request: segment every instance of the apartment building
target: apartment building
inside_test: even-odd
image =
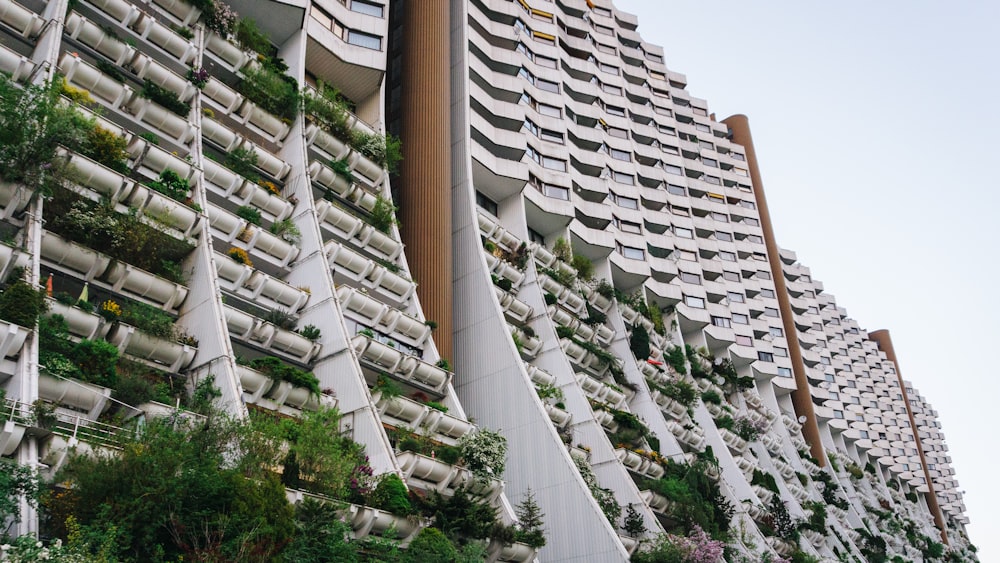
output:
[[[728,538],[731,557],[753,561],[802,552],[821,560],[865,559],[884,537],[884,553],[924,561],[926,547],[907,538],[933,538],[971,560],[964,507],[936,414],[900,375],[888,335],[866,333],[774,238],[746,118],[715,119],[706,101],[689,95],[685,76],[666,68],[664,50],[641,39],[637,19],[605,1],[234,0],[227,5],[255,23],[256,34],[202,11],[213,4],[180,0],[0,0],[0,68],[23,86],[64,79],[63,93],[124,147],[114,162],[67,145],[58,154],[75,172],[50,198],[34,198],[28,185],[3,182],[3,276],[22,270],[27,284],[50,284],[47,316],[62,315],[71,341],[104,340],[149,377],[192,390],[208,381],[220,391],[216,406],[237,416],[264,411],[294,418],[321,408],[338,408],[346,436],[364,446],[374,473],[399,475],[411,490],[450,493],[469,486],[509,524],[530,490],[545,514],[545,546],[490,542],[491,561],[623,561],[663,532],[691,532],[690,506],[702,503],[702,526]],[[110,412],[145,419],[179,412],[161,397],[130,405],[113,385],[81,380],[54,369],[36,327],[5,322],[3,455],[52,476],[75,453],[115,447],[115,437],[128,430],[108,423]],[[507,441],[503,476],[477,481],[468,467],[401,444],[412,430],[439,447],[454,446],[481,429],[498,430]],[[357,503],[348,512],[358,537],[393,531],[404,546],[429,523]],[[131,216],[152,245],[108,246],[83,220]],[[39,532],[36,508],[23,502],[17,534]],[[161,334],[138,325],[153,309],[172,327]],[[54,421],[41,429],[31,407],[38,401],[54,409]],[[388,131],[403,138],[403,162],[396,160]],[[684,497],[671,495],[672,485],[698,482]],[[290,488],[291,501],[317,494]]]

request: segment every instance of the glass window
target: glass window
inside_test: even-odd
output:
[[[384,6],[379,4],[363,0],[351,0],[350,5],[351,10],[356,12],[379,17],[383,17],[384,10]]]
[[[727,292],[727,297],[730,302],[737,303],[745,303],[745,297],[743,293],[735,292]]]
[[[680,279],[684,282],[694,284],[701,285],[701,276],[692,273],[680,271],[679,275]]]
[[[722,241],[731,242],[733,239],[732,234],[726,232],[718,231],[715,234],[717,240]]]
[[[727,328],[731,328],[731,322],[729,318],[715,316],[711,316],[712,325]]]
[[[366,33],[349,29],[347,32],[347,43],[366,48],[376,50],[381,50],[381,46],[382,38],[376,35]]]
[[[780,357],[787,357],[788,355],[787,349],[783,347],[779,347],[775,346],[774,349],[774,355]]]
[[[694,238],[693,231],[690,229],[675,226],[673,229],[675,235],[682,238],[692,239]]]
[[[731,252],[725,251],[720,251],[719,256],[721,260],[731,262],[736,262],[737,260],[736,254]],[[739,281],[738,275],[735,281]]]
[[[667,184],[667,192],[676,195],[687,195],[686,189],[684,186],[680,186],[672,184]]]
[[[678,249],[677,251],[680,259],[688,261],[697,262],[698,260],[698,255],[694,252],[686,250]]]
[[[625,232],[637,234],[641,234],[642,230],[641,225],[638,223],[627,221],[622,221],[616,217],[614,220],[617,228],[622,231]]]
[[[565,172],[567,168],[566,167],[566,161],[543,155],[541,159],[541,163],[544,168]]]
[[[757,274],[758,279],[769,280],[771,279],[771,275],[770,272],[762,271],[758,271]]]
[[[605,105],[605,111],[610,114],[616,116],[625,117],[625,109],[617,106],[609,105]]]
[[[619,244],[618,247],[619,252],[626,258],[638,260],[645,260],[645,251],[642,249],[623,245]]]
[[[664,163],[663,167],[665,171],[671,174],[678,175],[682,175],[683,171],[681,167],[669,164]]]
[[[623,161],[632,162],[632,156],[630,152],[624,151],[609,147],[609,153],[612,158]]]
[[[764,316],[776,318],[779,316],[778,311],[777,309],[769,307],[765,307],[764,310]]]
[[[775,296],[774,290],[767,288],[761,288],[761,295],[764,297],[770,298],[774,298]]]
[[[749,317],[746,315],[738,313],[733,313],[732,318],[732,322],[739,324],[748,325],[749,323]]]
[[[560,91],[559,84],[555,82],[550,81],[541,79],[536,79],[535,84],[540,89],[550,92],[558,93]]]
[[[741,277],[739,273],[728,271],[723,271],[723,278],[728,281],[741,282]]]
[[[635,180],[632,175],[612,170],[611,171],[611,176],[614,181],[618,183],[629,185],[634,185]]]
[[[792,371],[790,368],[784,367],[778,367],[777,369],[777,373],[779,376],[788,377],[792,377]]]
[[[737,345],[751,347],[753,346],[753,341],[751,337],[742,335],[736,335],[735,339]]]
[[[783,329],[779,327],[775,327],[771,326],[773,327],[769,327],[769,332],[772,336],[777,337],[783,337],[784,335]]]
[[[693,308],[704,309],[705,307],[705,301],[703,298],[692,296],[684,296],[685,304]]]
[[[637,199],[612,194],[615,202],[617,205],[624,208],[637,210],[639,208]]]
[[[758,360],[766,362],[773,362],[774,358],[772,353],[762,351],[758,351]]]
[[[477,205],[482,208],[486,211],[496,216],[498,215],[498,207],[497,203],[480,192],[476,190],[476,199]]]

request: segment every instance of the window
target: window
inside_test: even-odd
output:
[[[669,164],[664,163],[663,167],[666,172],[675,175],[682,175],[683,171],[681,167]]]
[[[868,439],[869,438],[869,434],[868,431],[862,430],[860,430],[859,433],[860,438],[864,439]]]
[[[735,340],[737,345],[749,347],[753,347],[753,341],[751,337],[742,335],[736,335]]]
[[[777,369],[777,373],[779,376],[788,377],[792,377],[792,371],[790,368],[784,367],[778,367]]]
[[[727,328],[731,328],[731,320],[725,317],[711,316],[712,325]]]
[[[612,193],[611,196],[614,202],[620,207],[628,209],[638,210],[638,200],[634,198],[631,198],[617,195]]]
[[[834,417],[838,419],[843,419],[844,415],[842,411],[838,410],[834,410],[833,413],[834,413]]]
[[[476,191],[476,201],[477,205],[493,215],[498,217],[498,206],[496,202],[487,197],[479,191]]]
[[[771,276],[770,272],[764,271],[758,271],[756,276],[760,279],[767,280],[771,280]]]
[[[564,139],[563,133],[546,129],[539,129],[538,136],[543,140],[560,144],[565,144]]]
[[[593,25],[595,32],[600,34],[607,35],[614,35],[614,30],[610,27],[598,24]]]
[[[717,168],[718,166],[718,162],[714,159],[703,157],[702,160],[703,164],[707,166]]]
[[[766,362],[773,362],[773,354],[769,352],[758,351],[758,360]]]
[[[701,276],[691,273],[682,271],[678,273],[681,281],[692,284],[701,285]]]
[[[667,192],[676,195],[687,195],[686,189],[684,186],[680,186],[672,184],[667,184]]]
[[[366,14],[378,17],[383,17],[384,11],[384,6],[379,4],[363,0],[351,0],[350,5],[350,9],[355,12]]]
[[[782,337],[784,336],[783,329],[778,327],[769,327],[769,333],[774,337]]]
[[[557,68],[558,64],[556,59],[544,56],[538,55],[534,55],[533,60],[540,66],[551,68]]]
[[[570,194],[569,189],[559,186],[548,184],[531,175],[529,178],[529,182],[540,192],[545,196],[568,201],[570,198]]]
[[[627,185],[634,185],[635,181],[633,176],[629,174],[624,173],[613,170],[611,170],[611,177],[615,182]]]
[[[542,155],[541,163],[544,168],[565,172],[567,169],[565,160],[558,159]]]
[[[731,252],[725,251],[719,251],[719,258],[724,261],[732,262],[736,262],[737,260],[736,254]],[[733,281],[739,281],[738,277],[737,279]]]
[[[704,309],[705,307],[705,301],[703,298],[692,296],[684,296],[685,304],[693,308]]]
[[[757,235],[750,235],[747,237],[750,242],[758,244],[763,244],[763,238]]]
[[[712,211],[711,216],[714,220],[722,222],[729,222],[729,218],[727,214],[717,212],[713,212]]]
[[[732,313],[732,322],[738,324],[749,325],[749,316],[739,313]]]
[[[732,234],[726,232],[718,231],[715,234],[717,240],[721,241],[730,242],[733,240]]]
[[[743,223],[746,224],[753,226],[759,226],[759,222],[757,219],[749,217],[744,217],[743,219]]]
[[[737,282],[742,281],[739,273],[727,271],[723,271],[723,278],[728,281],[732,281]]]
[[[639,248],[618,244],[618,250],[625,258],[637,260],[645,260],[645,250]]]
[[[727,297],[730,302],[735,303],[745,303],[745,297],[743,293],[735,292],[727,292]]]
[[[698,261],[698,255],[694,252],[686,250],[678,249],[678,255],[681,260],[696,262]]]
[[[773,290],[768,288],[761,288],[761,295],[764,297],[770,298],[774,298],[775,294]]]
[[[625,232],[637,234],[642,234],[642,229],[640,224],[638,223],[620,220],[615,216],[614,221],[615,225],[620,231]]]
[[[598,62],[598,66],[599,70],[605,73],[615,75],[619,75],[619,68],[615,66],[600,62]]]
[[[381,46],[382,38],[379,36],[349,29],[347,31],[346,43],[374,50],[381,50]]]
[[[624,129],[610,126],[605,126],[604,129],[610,136],[618,138],[627,139],[628,137],[628,131]]]
[[[628,162],[632,162],[632,156],[630,152],[624,151],[617,149],[609,147],[608,151],[610,156],[615,159]]]
[[[693,231],[690,229],[675,226],[673,229],[675,235],[682,238],[692,239],[694,238]]]
[[[788,352],[786,348],[774,346],[774,355],[780,357],[786,357],[788,356]]]
[[[546,80],[540,79],[535,79],[535,85],[541,89],[550,92],[559,93],[560,89],[558,83]]]
[[[604,109],[608,114],[622,117],[626,117],[625,109],[617,106],[609,105],[605,105]]]

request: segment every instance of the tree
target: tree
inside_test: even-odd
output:
[[[530,488],[529,488],[524,499],[518,504],[515,510],[519,525],[517,530],[514,535],[515,541],[521,542],[534,548],[539,548],[545,545],[546,539],[544,534],[543,521],[544,514],[541,509],[535,501],[533,494]]]
[[[630,503],[627,507],[626,515],[623,524],[624,531],[630,536],[628,537],[636,538],[646,533],[647,529],[643,519],[639,512],[635,508],[633,503]]]
[[[20,465],[8,459],[0,458],[0,523],[6,522],[9,518],[16,522],[20,520],[20,497],[26,497],[29,503],[34,504],[38,491],[38,485],[36,476],[30,467]]]

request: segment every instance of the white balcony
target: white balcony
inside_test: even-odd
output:
[[[386,267],[372,259],[363,256],[347,246],[332,240],[326,243],[324,247],[327,253],[327,257],[336,274],[342,274],[349,278],[373,289],[393,301],[401,304],[406,302],[415,291],[416,284],[404,277],[391,271]]]
[[[397,460],[404,477],[412,487],[415,480],[419,487],[429,490],[434,490],[440,493],[452,492],[460,474],[468,470],[424,455],[406,451],[397,454]]]
[[[245,66],[251,59],[251,55],[226,40],[215,33],[208,33],[206,41],[206,49],[216,56],[229,66],[233,72],[237,72]]]
[[[25,38],[31,38],[37,36],[40,32],[45,22],[42,18],[30,10],[11,0],[2,0],[0,3],[0,20],[11,27]]]
[[[430,333],[430,327],[423,322],[383,303],[368,295],[348,286],[340,286],[336,292],[342,306],[348,310],[358,314],[369,326],[378,327],[385,332],[401,336],[401,340],[405,340],[419,346],[425,342]]]
[[[277,117],[248,100],[247,99],[237,113],[243,118],[244,122],[249,124],[271,142],[280,145],[290,131],[290,125],[281,119]]]
[[[88,248],[69,241],[48,231],[43,231],[41,246],[42,257],[47,261],[57,266],[62,266],[82,276],[85,280],[90,281],[104,273],[111,261],[109,257],[94,251]]]
[[[169,372],[178,372],[190,365],[197,353],[197,349],[187,345],[148,335],[131,326],[119,323],[110,333],[108,341],[118,347],[119,351],[139,359],[165,366]]]
[[[394,531],[397,539],[405,543],[421,529],[420,520],[405,516],[398,516],[386,511],[365,506],[350,505],[351,512],[356,510],[349,519],[356,538],[361,538],[371,535],[382,537],[390,530]]]
[[[199,220],[199,215],[195,210],[152,189],[142,185],[136,185],[128,199],[128,205],[142,211],[142,215],[150,218],[161,224],[173,229],[183,238],[192,234]]]
[[[321,345],[310,340],[295,332],[277,326],[267,322],[260,322],[252,332],[251,339],[258,342],[267,349],[283,353],[303,363],[307,363],[321,351]]]
[[[65,30],[67,35],[92,48],[106,57],[116,65],[122,65],[129,62],[135,54],[135,49],[127,45],[119,39],[108,35],[101,27],[75,12],[70,12],[65,21]]]
[[[117,107],[133,98],[133,91],[123,84],[104,74],[96,68],[82,61],[78,55],[70,52],[65,52],[59,62],[59,67],[65,78],[70,84],[87,90],[94,96],[105,101],[113,107]]]
[[[314,161],[310,163],[308,172],[312,181],[320,185],[334,194],[345,199],[349,199],[350,194],[358,189],[355,185],[343,176],[335,172],[329,167],[318,161]]]
[[[131,24],[132,28],[142,37],[178,59],[183,64],[188,65],[195,57],[197,50],[193,42],[181,36],[167,26],[160,23],[153,18],[144,15]],[[123,13],[123,19],[115,18],[129,26],[130,15],[127,10],[136,10],[135,7],[125,2],[120,3],[116,0],[92,0],[91,3],[96,5],[102,2],[107,5],[114,4],[120,6],[119,13]]]
[[[403,353],[385,344],[362,335],[356,335],[352,340],[352,345],[359,358],[390,373],[408,383],[417,385],[438,394],[443,393],[451,377],[450,373],[445,370]]]
[[[201,10],[184,0],[153,0],[153,2],[159,6],[167,13],[174,17],[179,22],[181,26],[187,26],[196,22],[201,14]]]
[[[211,76],[201,91],[212,101],[217,104],[226,113],[230,113],[236,111],[243,103],[245,98],[240,94],[221,81]],[[204,124],[205,119],[203,119],[203,128]]]
[[[553,424],[558,428],[565,428],[572,420],[572,414],[567,411],[544,402],[544,408]]]
[[[5,45],[0,44],[0,70],[10,74],[13,80],[20,81],[32,74],[35,68],[35,63],[29,58],[18,53]]]
[[[87,419],[96,419],[103,411],[111,395],[112,389],[79,381],[56,377],[42,371],[38,378],[38,390],[40,398],[70,409],[86,413]]]
[[[140,80],[147,80],[161,87],[178,95],[180,100],[187,102],[198,92],[197,88],[185,78],[175,73],[148,55],[140,53],[135,58],[130,65],[133,71]]]
[[[108,269],[104,277],[115,291],[142,297],[167,309],[176,309],[183,303],[189,291],[185,286],[170,281],[123,262],[116,261]]]
[[[295,313],[308,302],[310,295],[307,291],[293,286],[281,280],[275,278],[256,269],[243,286],[250,291],[252,298],[257,301],[261,301],[261,298],[265,298],[286,309],[291,313]],[[217,261],[226,258],[217,255]]]
[[[50,306],[46,316],[57,315],[62,316],[68,325],[69,334],[86,339],[92,339],[103,335],[111,327],[100,316],[69,305],[64,304],[50,298],[46,300]]]
[[[68,164],[73,170],[73,180],[80,185],[97,192],[106,197],[112,202],[117,202],[132,191],[134,187],[134,182],[113,170],[84,156],[66,151],[60,150],[61,155],[68,156]]]
[[[535,385],[555,385],[556,377],[542,369],[530,364],[525,364],[526,370],[529,377]]]
[[[187,116],[182,117],[148,99],[138,96],[134,96],[128,104],[128,109],[135,118],[167,137],[182,145],[189,143],[195,136],[196,130],[192,124],[188,121]]]

